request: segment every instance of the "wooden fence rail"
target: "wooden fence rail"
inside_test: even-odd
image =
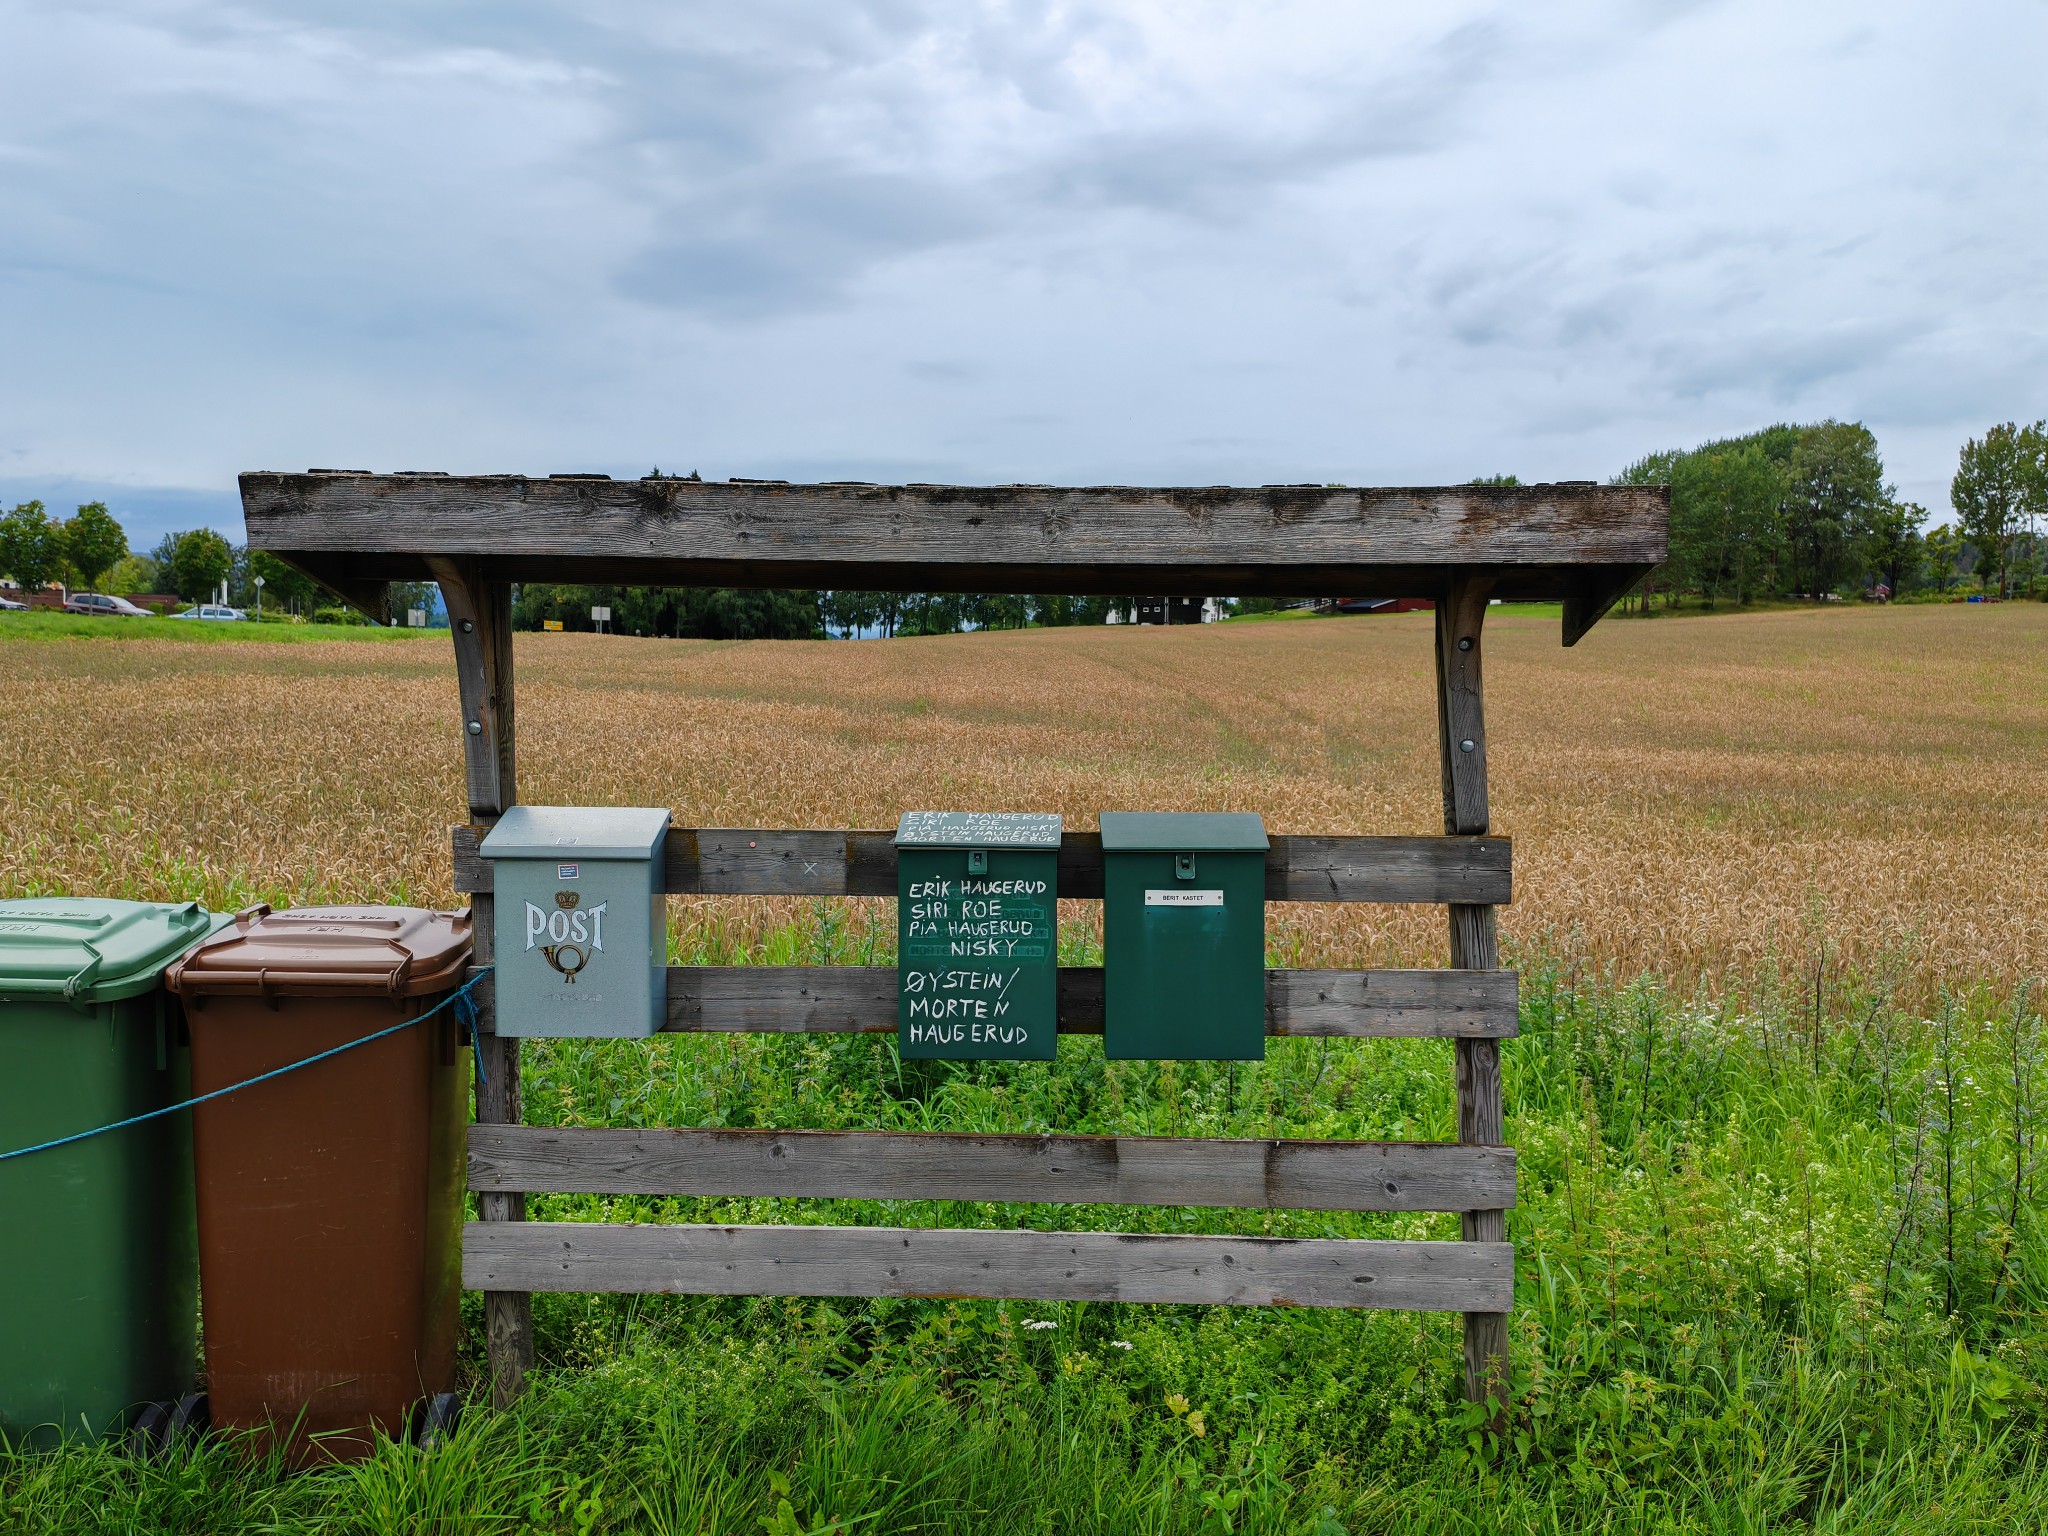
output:
[[[1498,904],[1512,900],[1512,842],[1505,837],[1317,837],[1274,835],[1268,855],[1267,899],[1288,901]],[[671,894],[839,896],[896,896],[898,887],[893,832],[883,831],[670,828],[663,886]],[[1099,833],[1066,833],[1059,853],[1058,894],[1064,899],[1100,899],[1104,890]],[[483,833],[472,825],[452,828],[456,890],[484,894],[493,890],[493,868],[477,851]]]
[[[1266,1031],[1274,1037],[1426,1038],[1511,1038],[1517,1033],[1518,974],[1510,971],[1442,970],[1275,970],[1267,971]],[[669,967],[664,1033],[823,1033],[894,1034],[898,1028],[896,967],[812,966]],[[1061,967],[1058,979],[1058,1029],[1061,1034],[1099,1035],[1104,1031],[1103,973],[1096,967]],[[485,976],[474,994],[488,1016],[492,979]]]
[[[851,1297],[958,1297],[1123,1302],[1264,1305],[1503,1312],[1512,1304],[1512,1246],[1506,1243],[1422,1242],[1011,1230],[476,1222],[463,1230],[463,1285],[490,1293],[549,1291]]]
[[[1514,1205],[1516,1161],[1512,1148],[1436,1143],[850,1131],[560,1127],[473,1125],[469,1134],[469,1185],[474,1191],[1011,1202],[1359,1211],[1450,1211]]]

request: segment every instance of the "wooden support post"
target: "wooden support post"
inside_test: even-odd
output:
[[[1451,835],[1482,835],[1489,827],[1480,637],[1493,578],[1452,570],[1436,612],[1437,689],[1445,832]],[[1501,1145],[1504,1133],[1498,1041],[1466,1038],[1455,1042],[1460,1142],[1477,1145]],[[1466,1400],[1506,1402],[1509,1374],[1507,1318],[1503,1312],[1465,1312],[1464,1320]],[[1460,968],[1495,969],[1499,964],[1495,906],[1454,904],[1449,906],[1450,964]],[[1463,1212],[1461,1233],[1466,1241],[1497,1243],[1505,1240],[1505,1211],[1493,1209]]]
[[[516,799],[510,584],[484,580],[475,560],[428,559],[449,612],[457,662],[470,818],[479,827],[489,827]],[[493,1406],[506,1407],[519,1395],[533,1359],[530,1295],[523,1292],[487,1292],[484,1297]],[[494,993],[489,987],[479,989],[481,1077],[477,1086],[476,1121],[481,1124],[518,1125],[522,1119],[519,1041],[490,1031]],[[476,962],[485,965],[493,960],[493,896],[480,892],[472,894]],[[526,1217],[524,1193],[484,1193],[476,1197],[483,1222],[520,1221]]]

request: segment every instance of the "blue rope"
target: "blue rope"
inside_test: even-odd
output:
[[[0,1154],[0,1162],[62,1147],[178,1112],[292,1072],[416,1026],[451,1005],[459,1005],[457,1014],[467,1022],[480,1076],[483,1060],[476,1034],[476,1010],[467,995],[494,967],[485,966],[453,993],[423,1013],[398,1024],[249,1079],[195,1097],[105,1125]]]
[[[467,1028],[480,1088],[489,1084],[478,1032],[478,1010],[468,994],[477,981],[495,967],[487,966],[480,968],[477,976],[467,983],[450,999],[455,1005],[458,1019]]]

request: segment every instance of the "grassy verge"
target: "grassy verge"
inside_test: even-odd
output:
[[[183,640],[201,643],[262,642],[272,643],[355,640],[389,643],[422,638],[447,640],[446,630],[377,627],[373,626],[300,623],[276,620],[231,622],[174,619],[165,617],[102,617],[42,610],[0,613],[0,641],[123,640]]]
[[[1654,987],[1588,982],[1526,964],[1522,1035],[1504,1050],[1510,1140],[1521,1150],[1514,1409],[1506,1434],[1492,1435],[1460,1403],[1455,1315],[986,1303],[539,1296],[535,1308],[543,1368],[528,1399],[506,1415],[473,1408],[455,1442],[428,1458],[391,1446],[370,1465],[290,1477],[219,1444],[156,1466],[87,1446],[0,1462],[0,1521],[19,1531],[738,1532],[1489,1532],[2020,1531],[2048,1525],[2048,1241],[2039,1189],[2044,1031],[2028,997],[1948,999],[1927,1017],[1896,1009],[1880,991],[1844,989],[1824,1017],[1762,978],[1743,1006],[1696,1004]],[[734,1036],[530,1045],[527,1118],[537,1123],[917,1127],[1444,1139],[1455,1124],[1450,1052],[1445,1042],[1277,1040],[1263,1064],[1112,1063],[1078,1039],[1049,1064],[900,1062],[886,1038]],[[1451,1236],[1455,1217],[558,1196],[533,1201],[537,1219],[851,1222]],[[750,954],[697,938],[688,947],[723,959],[878,960],[877,935],[838,927],[825,907]]]
[[[1388,614],[1349,614],[1300,609],[1281,610],[1233,615],[1220,622],[1232,624],[1305,621],[1312,620],[1402,617]],[[1556,619],[1562,616],[1562,604],[1557,602],[1504,602],[1493,604],[1490,610],[1493,617],[1527,617]]]

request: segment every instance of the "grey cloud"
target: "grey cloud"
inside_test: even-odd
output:
[[[1758,393],[1771,402],[1789,404],[1810,397],[1818,386],[1875,370],[1901,353],[1921,330],[1911,323],[1852,322],[1775,334],[1749,335],[1733,342],[1701,337],[1688,350],[1666,350],[1661,371],[1669,388],[1680,398],[1693,399],[1734,389]]]
[[[1025,150],[970,184],[937,169],[881,174],[815,159],[788,166],[781,157],[829,150],[797,125],[772,138],[757,125],[714,144],[746,165],[746,174],[723,173],[708,187],[680,171],[648,189],[661,211],[661,233],[617,275],[621,291],[637,299],[727,318],[754,318],[838,302],[877,264],[935,248],[1063,224],[1108,211],[1135,210],[1209,222],[1253,218],[1279,190],[1361,161],[1424,152],[1455,135],[1461,107],[1501,56],[1502,33],[1491,23],[1464,25],[1374,78],[1361,79],[1303,126],[1274,131],[1185,126],[1085,132],[1041,156]],[[1068,34],[1045,28],[1011,51],[980,48],[979,65],[989,81],[1023,84],[1025,96],[1044,105],[1073,94],[1053,78],[1078,36],[1101,30],[1083,20]],[[706,148],[702,99],[679,93],[697,109],[637,107],[632,113],[634,142],[679,166]],[[712,121],[785,122],[795,95],[782,80],[758,78],[713,97]]]
[[[766,177],[744,190],[730,183],[684,200],[661,216],[659,235],[618,274],[622,291],[641,300],[742,317],[813,305],[842,297],[848,285],[873,263],[977,233],[990,226],[989,212],[972,190],[952,189],[899,176],[840,173],[806,168]]]
[[[1439,11],[1285,0],[1258,9],[896,0],[678,7],[653,0],[355,0],[260,8],[233,0],[18,0],[0,56],[0,320],[17,364],[0,376],[10,476],[227,490],[234,468],[327,462],[490,468],[695,464],[706,473],[985,479],[1441,479],[1488,471],[1600,476],[1659,443],[1692,441],[1787,414],[1869,414],[1933,467],[1893,463],[1903,484],[1947,474],[1942,434],[2045,413],[2043,213],[2009,193],[2048,172],[2048,115],[2030,62],[2048,42],[2039,6],[1990,0],[2002,46],[1959,73],[1957,24],[1926,8],[1823,0],[1796,12],[1606,0],[1533,8],[1460,0]]]

